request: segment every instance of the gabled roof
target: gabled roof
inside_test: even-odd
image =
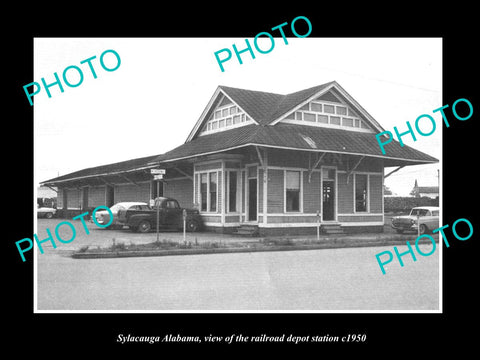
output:
[[[245,113],[253,119],[255,123],[262,126],[273,125],[280,121],[287,115],[296,109],[301,107],[308,102],[325,93],[331,91],[360,113],[365,118],[369,121],[373,128],[380,132],[384,130],[378,122],[335,81],[332,81],[327,83],[285,95],[274,93],[236,88],[220,85],[216,90],[204,111],[192,130],[186,142],[193,140],[202,129],[202,125],[207,119],[217,102],[216,100],[220,94],[227,96],[230,100],[237,104]]]

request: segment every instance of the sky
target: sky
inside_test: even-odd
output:
[[[442,106],[442,39],[436,38],[288,38],[288,45],[281,38],[276,38],[273,50],[265,55],[255,51],[255,60],[247,52],[242,55],[243,64],[239,64],[235,57],[223,64],[225,71],[221,71],[214,55],[216,51],[236,45],[239,50],[245,48],[245,38],[34,38],[34,81],[40,83],[43,77],[48,85],[55,81],[54,72],[61,78],[65,68],[74,64],[82,70],[84,80],[78,87],[68,87],[62,81],[64,93],[55,85],[50,87],[51,99],[43,88],[34,98],[35,175],[33,180],[37,183],[82,169],[166,152],[184,143],[218,85],[286,94],[335,80],[387,130],[392,131],[395,125],[400,131],[407,131],[407,120],[414,128],[415,120],[422,114],[431,115],[436,121],[436,131],[430,136],[417,136],[416,142],[409,136],[402,137],[404,143],[441,160],[443,123],[440,114],[432,111]],[[420,186],[438,186],[437,170],[441,168],[441,163],[406,167],[385,179],[385,184],[397,195],[409,195],[416,178]],[[100,55],[107,50],[113,50],[119,54],[121,63],[117,70],[108,72],[100,64]],[[104,58],[106,67],[113,68],[117,60],[110,52]],[[72,83],[80,82],[76,70],[67,71],[67,79]],[[94,56],[91,62],[98,77],[94,79],[87,63],[81,62]],[[429,122],[421,122],[419,127],[426,133],[432,128]],[[261,49],[269,48],[269,40],[265,38],[258,43]],[[395,168],[385,168],[387,173]],[[26,107],[30,104],[25,96]]]

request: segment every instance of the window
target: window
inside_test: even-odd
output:
[[[300,175],[300,171],[286,171],[285,176],[285,187],[286,195],[285,193],[286,201],[286,212],[300,212],[300,180],[301,176]]]
[[[335,112],[339,115],[347,115],[347,108],[342,106],[337,106],[336,109],[337,111]]]
[[[329,105],[325,104],[324,107],[324,112],[326,113],[335,114],[335,107],[333,105]]]
[[[209,186],[210,202],[210,211],[215,212],[217,207],[217,172],[213,172],[209,174],[210,182]]]
[[[305,121],[309,121],[314,122],[316,121],[316,115],[314,114],[308,113],[304,113],[304,117]]]
[[[328,116],[326,115],[320,115],[319,113],[318,117],[318,121],[319,123],[323,123],[327,124],[328,122]]]
[[[340,117],[336,116],[330,116],[330,123],[336,125],[340,125]]]
[[[362,174],[355,174],[355,212],[368,212],[368,175]]]
[[[315,103],[311,103],[311,110],[314,111],[318,112],[322,112],[322,104]]]
[[[229,177],[229,185],[228,210],[230,212],[236,212],[237,210],[236,202],[237,194],[237,172],[235,171],[229,171],[228,175]]]
[[[204,173],[200,175],[201,179],[200,181],[201,207],[201,211],[207,211],[207,185],[208,187],[207,179],[207,175],[208,174]]]
[[[295,112],[295,116],[296,120],[302,120],[302,113],[300,112]]]
[[[179,208],[179,206],[176,200],[167,200],[166,204],[166,208],[172,209]]]
[[[344,118],[346,117],[342,118],[342,125],[345,126],[353,127],[354,125],[353,119],[351,118]]]

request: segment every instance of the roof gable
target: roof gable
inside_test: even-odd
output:
[[[207,121],[210,119],[215,109],[230,101],[235,105],[252,120],[255,124],[264,126],[269,125],[275,125],[297,110],[314,100],[318,99],[326,101],[340,102],[347,106],[360,117],[362,118],[369,127],[380,132],[384,130],[376,120],[362,107],[336,82],[332,81],[327,83],[285,95],[267,92],[222,86],[218,87],[188,137],[186,142],[190,141],[197,137],[203,130]]]

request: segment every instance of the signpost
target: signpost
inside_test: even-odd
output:
[[[153,180],[157,181],[157,198],[160,192],[160,180],[162,180],[164,175],[166,174],[166,169],[150,169],[150,172],[153,176]],[[158,243],[159,239],[159,225],[160,219],[159,212],[160,210],[158,201],[157,203],[154,202],[154,206],[156,205],[156,237]]]
[[[183,214],[183,236],[184,244],[186,247],[186,223],[187,213],[186,209],[183,209],[182,216]]]

